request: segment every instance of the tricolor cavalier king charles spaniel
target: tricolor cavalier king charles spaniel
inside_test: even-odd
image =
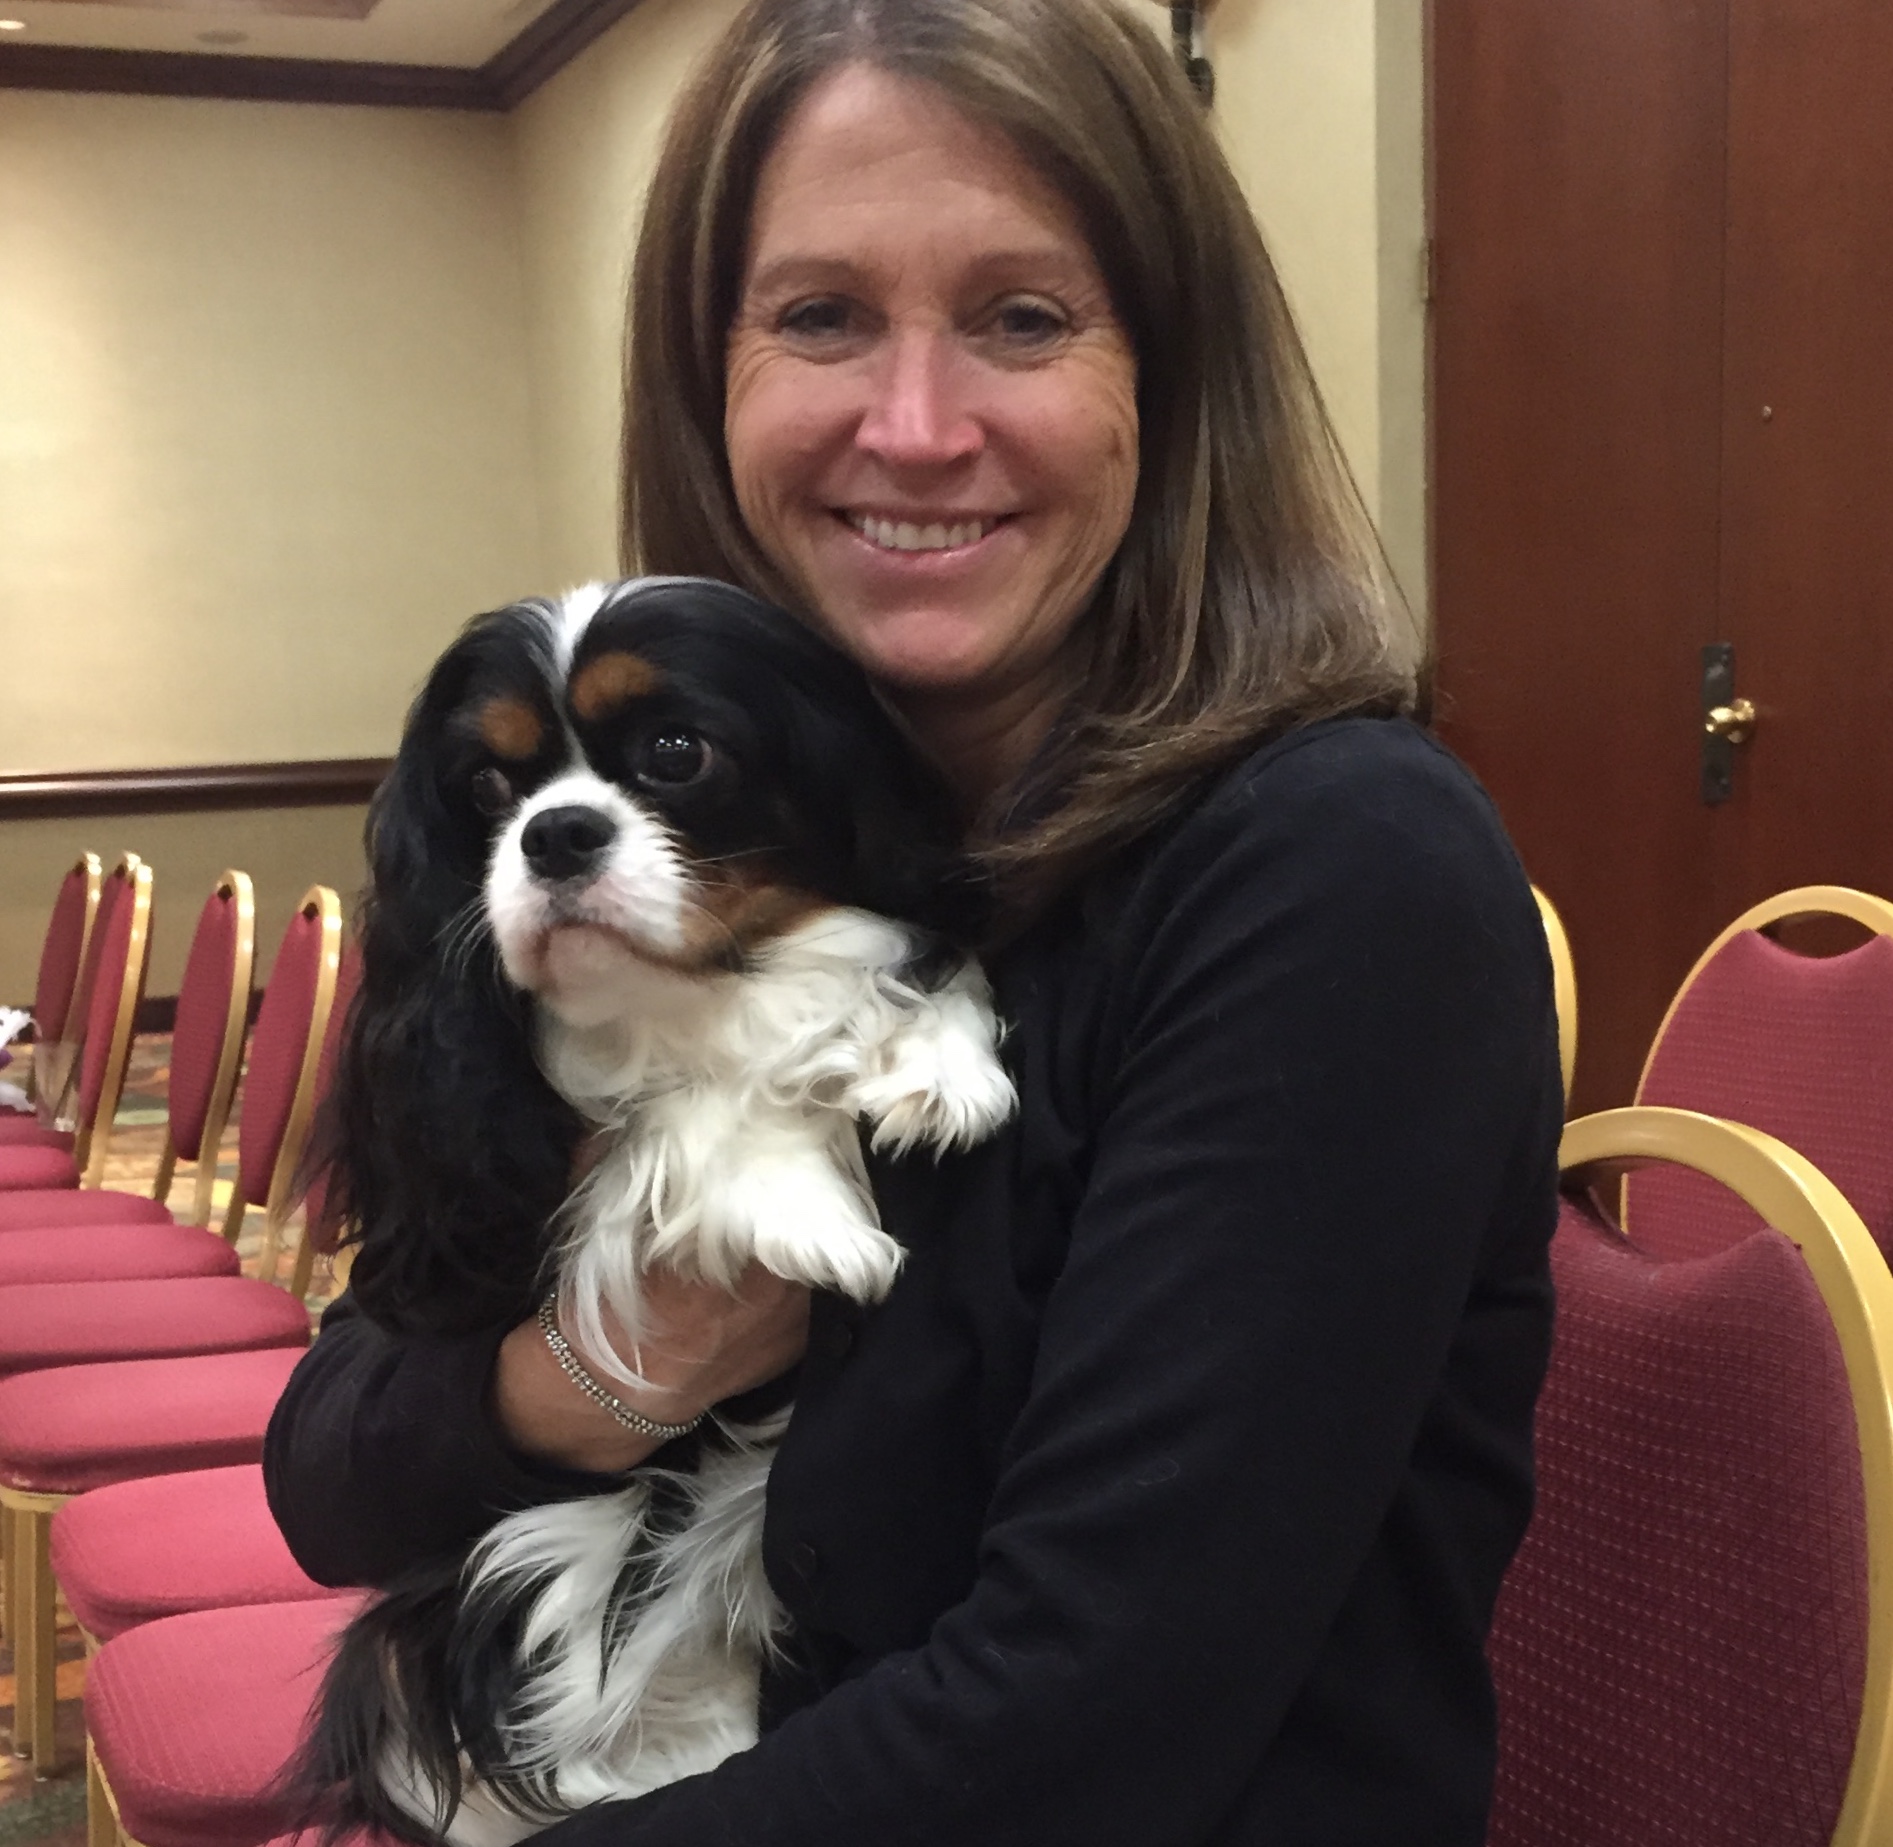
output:
[[[956,848],[952,801],[849,661],[786,614],[712,581],[650,578],[517,605],[474,620],[426,681],[372,818],[362,984],[337,1077],[331,1184],[360,1238],[350,1285],[364,1314],[405,1335],[512,1327],[553,1291],[563,1328],[611,1387],[637,1385],[631,1353],[611,1365],[605,1311],[636,1336],[646,1271],[659,1267],[728,1286],[752,1259],[781,1277],[873,1303],[891,1287],[903,1253],[878,1224],[857,1134],[888,1150],[965,1147],[992,1132],[1014,1107],[987,985],[963,946],[978,932],[982,893]],[[505,1847],[578,1808],[703,1771],[754,1740],[759,1669],[782,1622],[760,1561],[766,1475],[787,1411],[711,1420],[677,1468],[638,1472],[620,1489],[505,1516],[473,1549],[388,1585],[343,1634],[295,1780],[308,1807],[335,1831],[370,1822],[412,1841]],[[586,1137],[603,1150],[575,1188],[575,1158]]]

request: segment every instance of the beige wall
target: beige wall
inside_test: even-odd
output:
[[[1424,386],[1425,310],[1422,289],[1424,238],[1422,0],[1220,0],[1210,14],[1210,49],[1217,75],[1216,115],[1231,159],[1267,237],[1363,499],[1378,521],[1397,578],[1415,610],[1424,611],[1426,585]]]
[[[459,622],[544,580],[511,134],[505,120],[467,114],[0,91],[0,644],[7,666],[0,774],[387,754],[417,678]],[[259,881],[266,934],[311,881],[359,886],[359,809],[0,824],[0,1000],[29,995],[46,907],[60,869],[82,847],[135,847],[155,864],[161,908],[151,992],[167,994],[201,893],[224,864],[241,864]]]
[[[550,581],[554,586],[617,574],[619,398],[626,282],[632,247],[664,120],[689,67],[737,11],[737,0],[645,0],[633,12],[520,106],[513,114],[523,212],[526,286]]]

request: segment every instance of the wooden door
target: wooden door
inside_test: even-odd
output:
[[[1886,0],[1733,0],[1731,12],[1721,548],[1721,626],[1735,645],[1739,688],[1761,711],[1756,734],[1740,759],[1715,886],[1723,918],[1790,884],[1839,881],[1893,896],[1893,412],[1893,6]]]
[[[1565,913],[1578,961],[1582,1003],[1577,1110],[1626,1102],[1667,998],[1709,936],[1747,903],[1787,884],[1829,879],[1893,892],[1888,753],[1876,744],[1893,625],[1893,373],[1872,348],[1893,343],[1888,271],[1893,183],[1893,8],[1868,0],[1435,0],[1432,41],[1435,249],[1433,354],[1434,544],[1442,732],[1491,787],[1533,875]],[[1716,640],[1735,643],[1738,689],[1763,711],[1756,737],[1738,753],[1733,800],[1713,808],[1700,799],[1700,647]]]

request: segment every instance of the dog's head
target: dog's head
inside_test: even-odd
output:
[[[852,905],[958,937],[975,927],[975,893],[955,852],[952,808],[943,785],[918,759],[854,665],[789,616],[723,584],[659,578],[574,595],[557,606],[522,606],[476,623],[444,662],[423,699],[412,740],[433,771],[438,812],[451,821],[460,854],[483,858],[487,911],[507,976],[575,1022],[613,1004],[627,960],[687,977],[741,971],[760,948],[816,909]]]
[[[978,932],[983,900],[956,849],[952,802],[851,662],[790,616],[722,583],[658,577],[575,592],[556,602],[526,602],[475,619],[437,665],[413,707],[395,766],[371,813],[362,993],[338,1078],[338,1185],[361,1229],[353,1286],[366,1309],[393,1325],[499,1319],[529,1307],[550,1218],[564,1198],[579,1125],[533,1063],[528,996],[576,1026],[591,1025],[649,996],[652,970],[668,983],[729,980],[796,923],[829,906],[861,907],[963,942]]]

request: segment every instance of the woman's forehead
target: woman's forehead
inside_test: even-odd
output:
[[[789,117],[759,173],[749,237],[747,286],[778,286],[790,269],[805,272],[816,287],[820,268],[842,269],[889,245],[925,246],[942,237],[965,260],[998,271],[1062,264],[1096,275],[1096,263],[1071,204],[1001,131],[966,114],[944,91],[929,83],[858,63],[845,66],[818,82]]]

